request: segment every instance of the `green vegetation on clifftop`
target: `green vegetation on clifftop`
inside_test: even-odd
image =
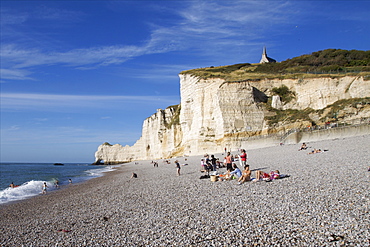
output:
[[[363,75],[365,79],[370,79],[370,51],[328,49],[321,51],[313,52],[312,54],[299,56],[282,62],[276,63],[255,64],[245,63],[225,66],[202,68],[184,71],[180,74],[191,74],[199,77],[203,79],[216,78],[224,79],[227,81],[234,81],[255,80],[267,78],[292,79],[322,77],[342,77],[348,75]]]

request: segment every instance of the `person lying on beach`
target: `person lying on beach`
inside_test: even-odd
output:
[[[242,172],[242,176],[238,179],[238,183],[239,185],[247,181],[250,181],[251,179],[251,171],[249,169],[249,165],[246,165],[244,170]]]
[[[306,144],[304,142],[299,150],[298,148],[298,151],[305,150],[308,148]]]
[[[320,149],[315,149],[313,150],[307,154],[311,154],[322,153],[322,150]]]
[[[255,171],[256,177],[253,181],[255,182],[260,181],[265,181],[269,179],[270,179],[270,175],[267,173],[260,170],[256,170],[258,171]]]
[[[256,178],[252,181],[256,182],[261,181],[267,181],[267,182],[271,181],[275,179],[285,178],[286,177],[290,177],[290,175],[282,174],[281,175],[279,170],[271,171],[270,173],[266,173],[260,170],[258,170],[254,173],[256,173]]]

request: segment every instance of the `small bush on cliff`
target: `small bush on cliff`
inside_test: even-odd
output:
[[[272,92],[276,95],[280,96],[282,101],[286,103],[290,102],[295,96],[295,92],[291,91],[286,85],[283,85],[277,88],[276,87],[272,89]]]
[[[107,142],[106,142],[101,145],[111,146],[113,145]]]

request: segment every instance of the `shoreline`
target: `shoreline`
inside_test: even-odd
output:
[[[48,176],[44,177],[41,175],[33,179],[28,176],[29,181],[24,181],[20,183],[14,189],[9,188],[10,186],[5,187],[4,189],[0,191],[1,196],[0,205],[6,205],[10,203],[15,203],[23,200],[27,200],[34,197],[40,196],[42,190],[41,188],[43,182],[46,182],[48,186],[47,191],[48,194],[67,188],[71,185],[70,178],[74,185],[79,184],[92,179],[103,176],[106,173],[114,170],[116,166],[110,165],[95,167],[87,166],[83,169],[79,171],[74,171],[73,175],[70,170],[65,171],[56,171],[56,173],[50,176],[52,172],[46,171],[50,175]],[[38,167],[32,170],[35,172],[38,168],[42,174],[42,172],[39,165],[49,165],[52,163],[34,163]],[[59,185],[57,188],[54,184],[57,179],[59,181]],[[68,163],[74,165],[80,166],[79,163]],[[22,166],[24,164],[34,164],[30,163],[18,163]],[[28,174],[26,169],[22,174]],[[5,163],[6,165],[12,163]],[[17,168],[18,170],[23,168]],[[22,179],[22,177],[17,180]]]
[[[181,176],[176,176],[176,169],[172,159],[168,166],[159,161],[159,168],[154,168],[150,161],[138,161],[124,164],[100,177],[95,178],[43,195],[0,205],[0,218],[2,229],[1,246],[37,245],[114,246],[130,246],[143,245],[150,246],[167,245],[198,246],[251,245],[255,244],[266,245],[296,245],[305,246],[338,244],[366,246],[369,242],[369,206],[370,201],[369,188],[370,174],[367,170],[370,158],[367,150],[370,145],[370,135],[355,137],[313,142],[308,143],[308,147],[326,149],[330,150],[320,154],[308,155],[306,151],[297,151],[300,145],[287,145],[248,150],[248,162],[252,170],[264,168],[265,171],[278,169],[291,177],[269,182],[248,182],[240,186],[234,181],[212,182],[208,179],[200,179],[200,156],[194,156],[178,158],[182,165],[187,158],[189,165],[181,167]],[[130,179],[132,171],[138,174],[138,179]],[[214,155],[223,160],[220,154]]]

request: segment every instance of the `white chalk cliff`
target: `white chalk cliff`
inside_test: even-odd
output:
[[[272,107],[283,110],[288,109],[302,110],[308,108],[316,110],[322,109],[335,102],[342,99],[361,98],[370,97],[370,81],[365,79],[361,76],[347,76],[339,78],[327,77],[323,78],[295,79],[263,79],[234,82],[227,82],[223,79],[214,78],[210,79],[202,79],[188,73],[180,74],[181,105],[158,110],[155,114],[144,120],[141,138],[132,146],[122,146],[118,144],[113,145],[105,144],[99,146],[95,156],[96,161],[103,161],[107,163],[116,163],[137,160],[157,159],[178,156],[222,152],[225,147],[229,150],[235,150],[241,147],[250,148],[254,145],[270,145],[281,140],[275,137],[272,142],[260,137],[273,133],[282,136],[294,125],[280,126],[274,129],[267,125],[265,117],[272,114],[265,107],[268,98],[272,97]],[[278,96],[273,97],[272,89],[283,85],[287,86],[296,95],[291,101],[283,103]],[[370,118],[369,106],[365,106],[353,115],[358,118]],[[296,122],[293,127],[303,127],[306,122]]]

